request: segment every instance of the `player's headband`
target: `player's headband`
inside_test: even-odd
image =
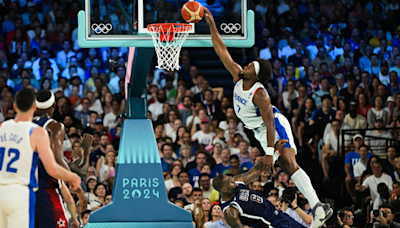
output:
[[[254,66],[256,75],[258,76],[260,71],[260,65],[258,61],[253,61]]]
[[[41,102],[40,102],[36,100],[36,104],[37,108],[42,109],[47,109],[51,107],[54,103],[55,101],[55,97],[53,93],[54,92],[49,91],[51,92],[51,96],[47,101]]]

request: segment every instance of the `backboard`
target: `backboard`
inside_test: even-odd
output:
[[[95,47],[153,47],[152,38],[147,29],[147,25],[155,23],[164,23],[169,22],[186,23],[180,15],[181,8],[189,0],[119,0],[85,0],[84,3],[84,11],[80,11],[78,15],[78,33],[79,45],[84,48]],[[215,0],[198,0],[198,2],[209,9],[213,15],[218,29],[227,46],[230,47],[251,47],[254,43],[254,13],[248,9],[247,0],[220,0],[213,2]],[[186,47],[212,47],[211,37],[208,24],[204,18],[199,23],[191,24],[193,29],[191,30],[187,39],[182,46]],[[130,28],[134,28],[134,34],[131,33]]]

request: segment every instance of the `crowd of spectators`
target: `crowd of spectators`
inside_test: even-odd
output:
[[[290,120],[298,149],[298,156],[310,156],[309,165],[321,164],[323,176],[322,183],[327,190],[335,183],[344,183],[349,201],[335,203],[349,205],[335,219],[337,225],[345,227],[366,227],[375,222],[385,224],[390,227],[399,227],[400,197],[400,158],[397,153],[400,149],[400,93],[399,89],[400,57],[400,19],[395,17],[400,11],[399,3],[395,0],[377,1],[325,0],[250,0],[248,6],[256,12],[256,43],[252,48],[242,49],[243,58],[237,61],[243,65],[258,58],[270,59],[273,69],[272,81],[265,85],[273,103]],[[52,90],[57,98],[56,107],[53,118],[65,125],[64,155],[71,161],[78,159],[82,152],[80,138],[84,132],[93,135],[90,166],[83,186],[89,203],[88,209],[95,210],[110,202],[121,133],[121,115],[125,110],[125,74],[126,48],[80,48],[77,41],[77,13],[82,7],[79,1],[44,0],[40,1],[0,1],[0,122],[16,117],[12,106],[15,93],[23,88]],[[190,49],[184,49],[180,55],[181,67],[179,71],[150,70],[147,75],[148,89],[148,118],[152,121],[165,179],[166,191],[171,202],[192,212],[196,227],[228,227],[218,204],[219,194],[212,187],[212,179],[219,174],[237,175],[250,170],[263,153],[252,135],[235,115],[232,105],[232,94],[224,94],[224,87],[210,87],[208,77],[195,64],[196,58],[190,55]],[[277,164],[269,174],[263,174],[249,186],[258,191],[277,207],[307,227],[312,221],[309,205],[300,194],[292,201],[282,200],[286,188],[295,186],[292,180]],[[93,20],[101,18],[103,11],[115,10],[113,21],[119,29],[129,29],[117,7],[113,7],[114,1],[104,1],[93,4]],[[85,225],[90,215],[88,210],[80,210],[80,218]],[[338,157],[345,157],[345,163],[337,167]],[[374,209],[381,211],[383,216],[377,216],[369,212]],[[339,176],[342,168],[345,175]],[[109,59],[117,65],[111,66]]]

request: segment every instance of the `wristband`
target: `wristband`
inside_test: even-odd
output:
[[[274,156],[273,155],[275,151],[275,148],[273,147],[267,147],[265,151],[265,154],[270,156]]]
[[[298,206],[297,206],[292,209],[295,210],[300,207]]]

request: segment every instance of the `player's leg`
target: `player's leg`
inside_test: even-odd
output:
[[[311,225],[312,228],[318,227],[324,223],[332,214],[332,212],[328,205],[321,204],[313,187],[310,179],[303,169],[298,166],[295,155],[296,155],[297,149],[294,144],[293,137],[289,123],[283,115],[279,114],[280,115],[276,115],[275,120],[276,134],[278,134],[281,139],[286,139],[289,141],[281,150],[281,155],[279,161],[283,167],[282,168],[290,175],[297,187],[309,202],[313,210],[314,219]]]
[[[2,192],[6,198],[3,198],[2,202],[3,202],[2,209],[6,204],[7,208],[6,211],[6,215],[3,222],[2,214],[0,216],[0,227],[11,228],[34,228],[34,217],[35,209],[34,211],[35,203],[35,194],[32,189],[28,188],[27,186],[17,185],[7,186],[6,192]]]
[[[68,223],[66,219],[61,197],[57,191],[57,189],[51,188],[41,188],[36,193],[37,198],[36,213],[36,228],[43,228],[68,227]]]

